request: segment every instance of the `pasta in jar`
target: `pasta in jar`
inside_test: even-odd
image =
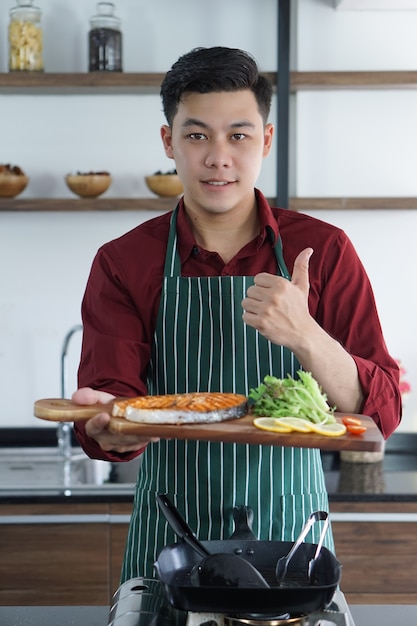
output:
[[[43,71],[43,35],[40,23],[40,10],[33,6],[26,0],[26,3],[18,2],[19,6],[11,10],[11,20],[9,26],[9,71]]]

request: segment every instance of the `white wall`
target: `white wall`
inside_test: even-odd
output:
[[[80,303],[93,256],[100,245],[155,214],[146,212],[82,213],[9,213],[0,213],[0,382],[3,404],[0,426],[45,426],[32,417],[33,399],[60,395],[60,350],[66,330],[80,321]],[[142,178],[155,170],[173,166],[163,155],[158,130],[163,120],[158,96],[40,96],[0,95],[0,119],[9,121],[0,128],[0,161],[21,164],[32,180],[21,197],[70,197],[63,175],[77,169],[109,169],[115,179],[106,196],[150,196]],[[416,127],[414,112],[417,91],[298,93],[294,111],[297,130],[294,146],[297,164],[293,192],[302,195],[366,195],[417,196],[417,179],[414,175]],[[119,0],[116,5],[124,33],[124,71],[166,71],[179,55],[198,45],[225,45],[242,47],[253,53],[265,71],[276,70],[276,0],[215,0],[211,2],[182,0]],[[299,0],[295,62],[298,70],[363,69],[415,69],[417,12],[335,12],[332,0]],[[393,354],[403,360],[415,389],[417,385],[417,358],[413,333],[417,304],[413,289],[417,250],[411,239],[416,231],[417,212],[317,212],[317,216],[343,227],[352,238],[373,281],[387,341]],[[82,1],[35,0],[43,11],[46,72],[86,71],[88,18],[95,12],[95,3]],[[0,71],[7,71],[6,32],[9,8],[3,2],[0,8]],[[266,163],[258,183],[268,196],[275,194],[274,155]],[[406,404],[403,430],[417,430],[417,408],[415,391]],[[78,346],[77,337],[73,347],[76,362]]]
[[[385,196],[392,197],[417,197],[417,90],[371,90],[298,92],[294,106],[296,134],[295,147],[296,173],[292,192],[300,196],[371,197]],[[417,211],[318,211],[309,213],[343,228],[351,238],[358,251],[372,281],[386,339],[391,353],[402,361],[413,390],[405,402],[403,422],[399,429],[406,431],[417,430],[417,342],[416,338],[417,296],[415,273],[417,269],[417,248],[415,244],[417,229]],[[332,0],[298,0],[296,67],[299,71],[351,71],[415,70],[417,59],[416,33],[417,29],[417,11],[334,11]]]

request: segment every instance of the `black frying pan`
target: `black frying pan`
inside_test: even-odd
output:
[[[202,557],[201,561],[190,571],[190,581],[195,586],[201,585],[227,587],[231,586],[244,588],[253,587],[268,587],[268,584],[260,573],[249,561],[234,553],[211,553],[206,546],[199,541],[193,531],[166,494],[157,494],[157,503],[171,527],[180,539],[184,540],[194,551]]]
[[[294,542],[260,541],[255,538],[249,526],[251,511],[246,507],[236,507],[234,513],[236,529],[231,538],[227,540],[207,541],[200,542],[210,554],[235,554],[245,559],[255,567],[269,583],[268,587],[211,586],[197,585],[191,578],[191,574],[202,560],[202,556],[183,540],[162,548],[154,565],[156,574],[162,584],[167,600],[177,609],[198,612],[212,612],[233,614],[258,613],[263,615],[289,613],[293,615],[305,614],[322,610],[330,604],[341,577],[341,564],[327,548],[323,547],[316,559],[317,544],[303,543],[294,554],[289,563],[285,579],[279,584],[276,578],[276,566],[279,559],[289,554]],[[315,559],[314,579],[310,580],[308,575],[310,562]]]

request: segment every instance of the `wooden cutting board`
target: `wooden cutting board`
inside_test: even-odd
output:
[[[157,437],[165,439],[197,440],[218,442],[275,445],[286,447],[317,448],[325,450],[344,450],[377,452],[382,450],[384,441],[381,433],[372,418],[362,415],[357,415],[368,429],[361,435],[346,434],[338,437],[329,437],[312,433],[300,433],[294,432],[283,434],[265,431],[253,426],[254,415],[248,414],[241,418],[212,424],[188,424],[178,425],[148,424],[131,422],[123,418],[112,417],[109,428],[112,432]],[[36,401],[34,407],[34,415],[41,419],[57,422],[86,420],[103,411],[111,413],[113,403],[87,406],[76,405],[69,400],[63,399],[45,399]],[[336,419],[341,422],[342,413],[335,413]]]

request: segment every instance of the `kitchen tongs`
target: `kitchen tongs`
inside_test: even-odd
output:
[[[328,528],[329,522],[328,512],[322,511],[316,511],[309,516],[300,534],[287,555],[282,557],[277,561],[276,568],[276,579],[279,584],[282,583],[286,576],[289,563],[300,546],[304,541],[305,538],[313,524],[318,521],[324,521],[323,527],[320,536],[315,553],[314,558],[310,560],[308,568],[308,578],[311,585],[314,579],[314,568],[322,548],[324,538]]]

